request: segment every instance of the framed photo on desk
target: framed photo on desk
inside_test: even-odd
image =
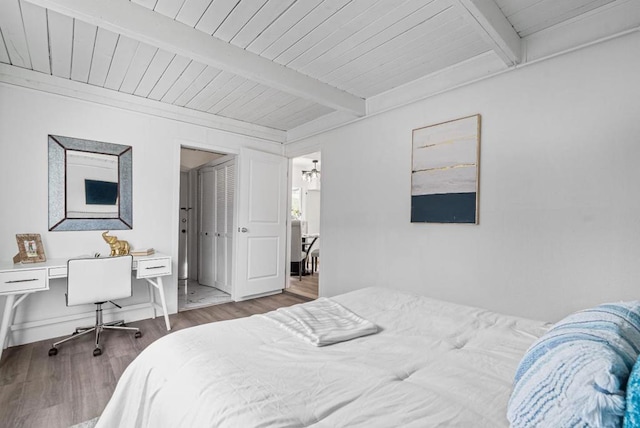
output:
[[[14,258],[14,263],[33,263],[46,261],[43,244],[42,243],[40,234],[17,234],[16,237],[19,253]]]

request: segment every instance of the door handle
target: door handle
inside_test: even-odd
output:
[[[247,233],[248,231],[249,230],[245,227],[241,227],[243,228],[238,228],[238,231],[243,233]]]

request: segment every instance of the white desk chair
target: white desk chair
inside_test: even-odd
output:
[[[96,304],[96,317],[95,326],[89,327],[77,328],[71,336],[55,343],[49,351],[49,356],[56,355],[58,351],[57,346],[62,343],[72,340],[91,332],[95,331],[95,348],[93,352],[94,356],[101,355],[100,336],[104,329],[124,330],[135,331],[135,338],[141,337],[141,333],[138,328],[124,326],[124,321],[119,321],[104,323],[102,316],[102,304],[110,302],[119,308],[121,307],[111,301],[132,296],[132,255],[114,257],[74,259],[69,260],[67,264],[67,306],[81,305],[91,303]]]

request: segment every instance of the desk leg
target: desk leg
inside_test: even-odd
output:
[[[157,281],[161,302],[164,313],[164,317],[167,330],[169,331],[171,330],[166,303],[163,284],[162,277],[157,277],[156,279]]]
[[[12,294],[6,296],[5,306],[2,319],[2,323],[0,326],[0,359],[2,355],[2,351],[7,347],[7,334],[10,328],[10,325],[13,318],[14,304],[16,296]]]
[[[156,313],[155,290],[154,292],[154,288],[156,286],[150,281],[147,281],[149,289],[150,300],[150,304],[153,310],[152,319],[155,319],[157,314]]]
[[[165,322],[167,330],[170,331],[171,329],[165,297],[163,284],[162,277],[155,277],[155,281],[150,278],[145,278],[149,284],[153,286],[158,290],[161,302],[162,310],[163,308]],[[152,302],[152,306],[156,307]]]

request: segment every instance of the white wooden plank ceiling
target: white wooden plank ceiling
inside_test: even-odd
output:
[[[504,14],[522,38],[578,16],[609,3],[611,3],[616,0],[502,0],[495,0]]]
[[[129,95],[278,130],[288,131],[337,110],[344,110],[357,115],[365,114],[366,100],[489,52],[494,52],[509,66],[520,62],[520,39],[602,6],[615,0],[216,0],[1,0],[0,5],[0,63]]]

